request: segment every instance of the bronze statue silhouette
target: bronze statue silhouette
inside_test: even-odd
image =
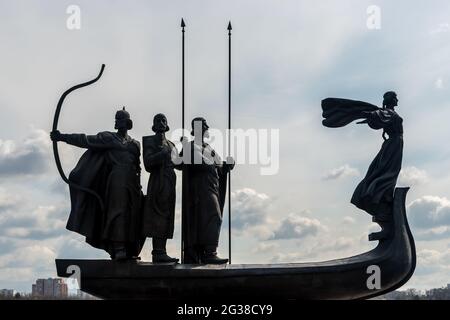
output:
[[[178,259],[168,256],[166,250],[166,245],[167,239],[172,239],[174,231],[175,206],[176,194],[176,176],[174,169],[181,169],[181,166],[175,166],[172,161],[172,155],[178,155],[175,145],[166,138],[165,134],[169,129],[166,116],[163,114],[158,114],[154,116],[152,129],[156,135],[147,136],[143,137],[143,160],[145,168],[150,174],[146,199],[144,204],[143,223],[143,235],[146,237],[151,237],[153,246],[152,255],[152,259],[153,263],[163,263],[178,262]]]
[[[183,156],[182,247],[183,258],[185,263],[214,263],[222,265],[182,265],[174,263],[162,265],[146,263],[117,263],[102,260],[56,259],[57,272],[60,277],[72,277],[71,268],[75,265],[81,268],[81,289],[98,297],[116,299],[207,299],[213,296],[219,300],[230,296],[291,299],[354,299],[371,298],[399,288],[412,276],[416,263],[416,253],[414,241],[407,219],[405,203],[408,188],[395,188],[392,203],[389,196],[397,178],[402,155],[402,136],[401,119],[394,111],[396,96],[392,92],[386,93],[382,109],[367,103],[343,99],[325,99],[322,104],[324,111],[324,126],[340,127],[358,119],[376,129],[383,128],[385,141],[382,149],[355,193],[353,201],[380,221],[384,219],[390,230],[378,235],[380,240],[375,249],[354,256],[323,262],[264,264],[236,264],[230,267],[222,264],[227,260],[218,258],[216,251],[219,239],[227,180],[226,175],[233,167],[222,162],[215,152],[203,139],[207,137],[208,126],[204,118],[197,118],[193,120],[194,141],[188,142],[183,138]],[[62,171],[56,145],[54,141],[55,160],[62,179],[97,204],[98,208],[103,209],[102,188],[90,189],[67,179]],[[229,60],[228,128],[231,129],[231,22],[228,26]],[[369,286],[369,268],[376,266],[382,271],[382,280],[379,287],[373,288]],[[56,131],[59,113],[64,97],[72,91],[97,81],[103,70],[103,65],[99,76],[91,81],[75,86],[64,93],[58,104],[53,127]],[[182,19],[182,126],[184,130],[184,42],[185,24]],[[196,119],[200,123],[200,129],[195,131]]]
[[[74,146],[88,149],[82,156],[70,175],[68,181],[91,191],[99,195],[101,202],[93,196],[82,189],[74,188],[70,183],[71,210],[67,225],[67,229],[78,233],[86,237],[86,242],[97,248],[106,250],[110,255],[112,259],[120,260],[129,259],[137,259],[143,244],[143,238],[140,231],[141,221],[141,203],[143,197],[140,182],[140,143],[132,138],[127,134],[133,125],[130,115],[124,108],[116,112],[115,119],[115,128],[118,132],[101,132],[96,135],[74,134],[63,134],[56,130],[52,131],[50,135],[53,142],[62,141]]]
[[[358,119],[375,129],[383,129],[385,142],[363,181],[359,184],[352,201],[378,219],[384,219],[390,229],[379,235],[379,242],[374,249],[354,256],[321,262],[262,264],[235,264],[231,267],[222,264],[227,260],[217,257],[216,250],[219,237],[225,190],[226,173],[232,166],[223,165],[212,148],[202,140],[208,136],[208,125],[204,119],[196,118],[193,122],[200,121],[200,129],[193,132],[194,141],[188,142],[183,138],[183,164],[183,234],[186,263],[213,263],[222,265],[183,265],[171,263],[164,266],[144,263],[132,264],[127,263],[113,264],[108,261],[56,259],[58,276],[70,277],[70,266],[77,265],[82,268],[81,281],[84,291],[103,298],[118,299],[122,298],[170,300],[179,299],[207,299],[213,296],[220,299],[230,296],[291,299],[365,299],[384,294],[403,286],[413,274],[416,264],[416,252],[414,240],[408,224],[405,205],[408,188],[395,188],[392,203],[389,197],[396,180],[401,162],[402,144],[402,119],[393,111],[397,101],[395,93],[385,93],[383,109],[364,102],[330,98],[323,101],[324,125],[331,127],[340,127]],[[379,286],[371,287],[369,282],[372,277],[370,270],[375,266],[382,270],[382,280]]]
[[[192,119],[192,133],[194,140],[187,143],[185,139],[181,155],[183,159],[183,197],[182,202],[184,255],[184,263],[224,264],[229,260],[217,257],[217,253],[225,199],[228,172],[234,168],[233,161],[223,162],[219,156],[204,139],[209,137],[209,126],[204,118],[199,117]]]
[[[403,119],[395,111],[398,101],[396,92],[390,91],[384,94],[382,108],[365,102],[345,99],[327,98],[322,101],[323,117],[323,126],[335,128],[344,126],[358,119],[364,119],[357,124],[367,124],[371,128],[377,130],[382,129],[384,141],[380,150],[372,162],[364,178],[356,188],[350,202],[373,216],[373,221],[378,223],[382,228],[381,232],[373,233],[369,236],[369,240],[379,240],[387,238],[391,232],[392,222],[392,209],[396,182],[401,169],[403,146]]]

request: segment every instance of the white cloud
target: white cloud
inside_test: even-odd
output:
[[[339,237],[336,239],[324,239],[320,240],[313,245],[305,247],[300,246],[298,252],[291,252],[287,253],[283,252],[278,252],[272,257],[271,261],[275,263],[292,262],[296,262],[319,257],[329,257],[330,252],[335,258],[336,254],[341,255],[353,247],[359,242],[351,238],[345,237]]]
[[[276,223],[269,215],[269,210],[271,207],[271,199],[266,194],[257,192],[256,190],[249,188],[243,188],[232,192],[233,215],[232,222],[232,226],[233,234],[237,236],[252,236],[262,240],[269,238],[273,235],[272,229]],[[223,222],[225,226],[228,222],[228,215],[226,215]]]
[[[445,262],[450,268],[450,264],[446,263],[448,262],[450,263],[450,249],[444,251],[440,251],[431,249],[422,249],[417,252],[417,255],[421,263],[425,264],[426,265],[438,265],[442,263],[440,262]]]
[[[16,267],[20,268],[25,267],[30,267],[42,265],[46,265],[53,264],[56,257],[56,254],[54,250],[46,246],[42,245],[32,245],[17,249],[12,253],[0,256],[0,267]]]
[[[274,225],[276,225],[276,221],[274,221],[270,219],[266,219],[264,223],[250,228],[247,231],[247,235],[250,235],[255,237],[261,241],[263,241],[269,239],[273,236],[273,232],[272,230]],[[242,236],[245,233],[241,233]]]
[[[21,245],[11,252],[0,256],[0,282],[3,287],[24,291],[31,291],[31,284],[38,278],[55,277],[55,269],[54,260],[56,256],[55,250],[50,246],[43,244],[29,244],[27,245]]]
[[[39,240],[56,237],[66,232],[65,226],[68,213],[68,209],[64,207],[62,208],[54,206],[39,206],[33,210],[29,210],[29,208],[18,208],[12,211],[5,213],[0,220],[0,230],[2,234],[11,238],[22,238]]]
[[[415,239],[421,241],[432,241],[442,239],[450,238],[450,226],[440,226],[438,227],[426,229],[420,229],[420,228],[414,232]]]
[[[0,188],[0,212],[2,212],[15,207],[19,204],[20,201],[20,197],[16,194],[12,194],[6,191],[4,188]],[[1,217],[0,219],[0,223],[2,221]]]
[[[355,222],[355,218],[349,216],[345,216],[343,219],[343,222],[346,224],[354,224]]]
[[[273,256],[271,260],[272,263],[286,263],[299,262],[303,260],[307,255],[301,252],[294,252],[290,253],[278,253]]]
[[[277,240],[282,239],[299,239],[304,238],[310,236],[315,236],[321,231],[326,230],[326,227],[322,225],[320,221],[316,219],[305,217],[300,216],[295,214],[290,214],[288,217],[283,219],[280,224],[273,232],[269,239]]]
[[[249,188],[244,188],[232,192],[233,216],[233,228],[238,231],[246,229],[265,223],[267,218],[267,210],[269,203],[269,197],[263,193],[259,193],[253,189]]]
[[[270,203],[270,199],[266,194],[260,193],[250,188],[243,188],[232,193],[233,209],[233,231],[237,236],[252,235],[261,240],[296,239],[317,235],[319,232],[327,229],[319,220],[310,217],[312,213],[308,210],[304,210],[299,214],[291,214],[287,217],[281,220],[277,220],[269,216],[268,211]],[[225,225],[227,222],[227,215],[224,220]]]
[[[406,284],[405,288],[413,288],[413,287],[421,289],[434,288],[445,286],[450,282],[450,249],[440,248],[425,248],[417,250],[417,264],[415,272],[410,281]]]
[[[441,271],[445,270],[450,271],[450,249],[445,250],[441,251],[433,249],[422,249],[417,252],[417,275],[420,276],[426,274],[432,274]]]
[[[12,251],[16,248],[18,244],[13,240],[9,238],[2,236],[0,238],[0,255],[6,254]]]
[[[260,254],[268,254],[278,249],[279,249],[279,245],[277,243],[273,242],[268,243],[266,242],[260,242],[262,243],[258,243],[257,247],[253,250],[253,253]]]
[[[60,240],[61,245],[57,252],[58,258],[83,259],[106,259],[110,256],[102,250],[94,248],[85,242],[85,240],[83,236],[70,232],[66,231],[64,236]],[[152,258],[148,256],[149,250],[144,255],[140,255],[143,259],[148,261]]]
[[[399,175],[398,183],[401,185],[408,186],[413,186],[425,183],[428,181],[428,176],[426,171],[424,170],[419,169],[413,166],[409,166],[402,169]]]
[[[25,140],[19,143],[11,140],[0,140],[0,176],[33,175],[46,173],[49,166],[50,154],[50,149],[51,143],[48,134],[44,130],[38,129],[34,129],[31,133]]]
[[[430,31],[431,36],[432,35],[436,35],[439,34],[446,33],[450,32],[450,24],[446,22],[445,23],[441,23],[436,27]]]
[[[409,220],[412,225],[418,228],[426,229],[429,228],[434,228],[442,226],[450,226],[450,202],[447,198],[443,197],[433,196],[424,196],[410,203],[408,207],[409,216]]]
[[[318,251],[340,251],[345,250],[349,248],[353,245],[355,244],[355,240],[351,238],[347,237],[340,237],[329,243],[323,245],[318,248]]]
[[[325,180],[334,180],[352,176],[359,176],[360,174],[359,170],[355,168],[350,167],[348,164],[346,164],[340,167],[336,168],[335,168],[324,174],[322,177]]]
[[[443,80],[440,76],[437,80],[436,78],[435,85],[435,87],[438,89],[442,89],[444,86]]]

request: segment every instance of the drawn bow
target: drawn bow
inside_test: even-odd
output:
[[[53,151],[56,164],[59,173],[63,181],[72,187],[93,195],[99,202],[101,210],[104,211],[104,205],[100,195],[93,190],[79,185],[69,180],[63,171],[59,155],[57,141],[53,141]],[[57,130],[59,117],[63,103],[66,97],[72,92],[83,87],[89,86],[99,80],[103,73],[105,66],[106,65],[102,64],[101,69],[97,77],[91,80],[74,86],[64,92],[61,96],[58,102],[55,113],[53,123],[52,130],[55,131]]]

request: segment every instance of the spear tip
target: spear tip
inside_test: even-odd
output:
[[[231,21],[230,20],[227,28],[227,30],[231,31],[232,29]]]
[[[183,18],[181,20],[181,27],[184,28],[186,26]]]

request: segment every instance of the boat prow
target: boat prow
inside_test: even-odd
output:
[[[246,298],[265,297],[288,299],[362,299],[374,297],[397,289],[407,282],[414,272],[416,261],[416,254],[414,240],[407,221],[405,205],[406,195],[409,188],[396,188],[393,208],[394,222],[393,231],[388,239],[381,240],[376,248],[365,253],[347,258],[314,263],[260,264],[205,265],[169,264],[165,265],[142,262],[119,262],[108,260],[76,260],[56,259],[58,277],[73,277],[73,270],[80,270],[81,290],[98,297],[108,299],[144,299],[167,300],[183,298],[216,298],[242,297]],[[374,277],[379,277],[377,282]]]

